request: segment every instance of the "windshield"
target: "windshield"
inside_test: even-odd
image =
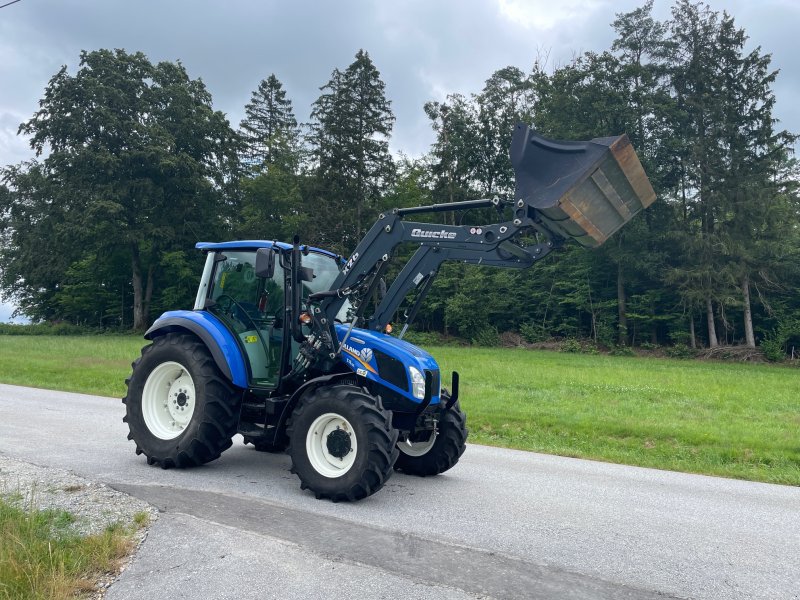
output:
[[[340,272],[338,261],[333,257],[322,254],[312,252],[302,258],[302,266],[311,268],[314,274],[314,278],[312,282],[303,282],[303,296],[307,298],[307,294],[330,290],[333,283]],[[346,300],[336,316],[336,320],[343,322],[349,322],[350,318],[349,314],[351,307],[349,300]]]

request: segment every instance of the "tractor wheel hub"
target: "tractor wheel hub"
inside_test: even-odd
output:
[[[351,441],[351,434],[341,429],[335,429],[328,434],[326,441],[327,449],[331,456],[342,459],[348,454],[349,454],[352,448]]]

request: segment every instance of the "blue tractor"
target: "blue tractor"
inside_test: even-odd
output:
[[[287,450],[302,488],[334,501],[361,499],[379,490],[395,470],[419,476],[435,476],[453,467],[464,453],[467,436],[466,417],[459,405],[459,373],[452,372],[450,391],[442,387],[439,365],[429,353],[401,339],[418,311],[442,263],[447,260],[509,268],[528,268],[570,238],[589,248],[598,246],[656,197],[626,135],[575,143],[547,140],[520,123],[512,138],[511,156],[517,178],[514,199],[488,199],[400,209],[382,213],[348,260],[320,248],[272,241],[236,241],[196,244],[207,256],[193,310],[166,311],[144,335],[150,341],[134,364],[124,401],[130,438],[149,463],[165,468],[197,466],[219,458],[237,433],[258,450],[276,452]],[[481,227],[408,221],[408,215],[477,209],[496,209],[496,221]],[[387,267],[403,243],[417,248],[386,290]],[[396,336],[388,333],[390,321],[403,314],[402,330]]]

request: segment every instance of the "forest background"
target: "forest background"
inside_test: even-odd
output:
[[[798,169],[792,150],[797,136],[780,128],[773,115],[776,72],[760,47],[746,51],[747,36],[731,16],[701,3],[679,0],[665,22],[652,18],[652,1],[613,20],[616,38],[608,51],[581,53],[566,65],[552,65],[541,55],[528,70],[509,65],[490,74],[483,89],[423,106],[437,137],[428,154],[416,159],[388,152],[394,117],[381,72],[363,49],[349,66],[334,69],[313,105],[310,123],[300,123],[279,78],[267,74],[245,108],[246,118],[235,129],[214,106],[202,79],[191,79],[180,62],[153,63],[142,53],[113,50],[84,51],[77,73],[62,67],[47,86],[38,111],[21,126],[38,158],[2,169],[0,188],[0,288],[31,320],[103,329],[142,331],[162,310],[191,307],[202,262],[194,242],[252,238],[288,240],[298,232],[304,242],[348,255],[379,212],[391,208],[513,194],[513,171],[507,154],[513,125],[522,120],[552,139],[583,139],[628,133],[657,192],[658,201],[596,252],[569,245],[533,269],[519,272],[452,264],[444,265],[417,321],[417,329],[491,345],[510,332],[529,342],[573,338],[612,348],[664,345],[691,348],[730,345],[761,349],[772,359],[781,359],[800,342],[800,299]],[[495,216],[477,210],[445,216],[449,223],[482,224]]]

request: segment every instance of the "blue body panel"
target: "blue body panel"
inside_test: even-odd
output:
[[[407,342],[379,332],[356,328],[353,329],[347,341],[342,347],[341,360],[356,373],[370,380],[375,381],[418,404],[423,401],[414,397],[411,391],[411,384],[408,366],[415,366],[422,374],[426,370],[439,370],[438,364],[429,353]],[[374,353],[375,349],[399,361],[405,366],[408,388],[404,390],[383,379],[380,375]],[[343,340],[349,327],[347,324],[336,324],[337,337],[339,341]],[[436,388],[430,404],[438,404],[440,391]]]
[[[218,318],[206,311],[197,311],[177,310],[163,313],[154,323],[146,335],[147,338],[150,333],[165,325],[173,326],[183,321],[199,326],[209,333],[227,363],[230,370],[232,384],[245,389],[248,385],[248,369],[235,337]]]
[[[410,390],[412,389],[408,367],[413,366],[423,373],[427,370],[439,370],[438,364],[430,354],[419,348],[402,340],[377,332],[354,327],[346,343],[342,345],[341,360],[349,368],[359,375],[382,385],[419,405],[422,401],[414,397]],[[248,366],[235,337],[218,318],[206,311],[194,311],[178,310],[163,313],[154,323],[145,336],[149,339],[160,329],[183,326],[191,330],[199,327],[209,334],[219,352],[212,348],[212,354],[218,354],[228,367],[232,383],[240,388],[247,388],[249,384]],[[405,390],[380,377],[377,360],[373,353],[377,350],[397,360],[404,365],[407,385]],[[349,326],[345,324],[337,324],[336,328],[338,340],[343,340]],[[431,404],[439,404],[440,389],[434,389]]]
[[[276,247],[285,250],[292,250],[292,245],[287,243],[281,242],[262,240],[241,240],[237,241],[231,241],[218,243],[212,242],[198,242],[195,247],[202,250],[212,251],[229,249],[248,250],[254,250],[260,248],[267,248]],[[300,245],[301,250],[305,251],[306,247],[310,251],[330,256],[335,258],[339,256],[327,250],[309,246]]]

